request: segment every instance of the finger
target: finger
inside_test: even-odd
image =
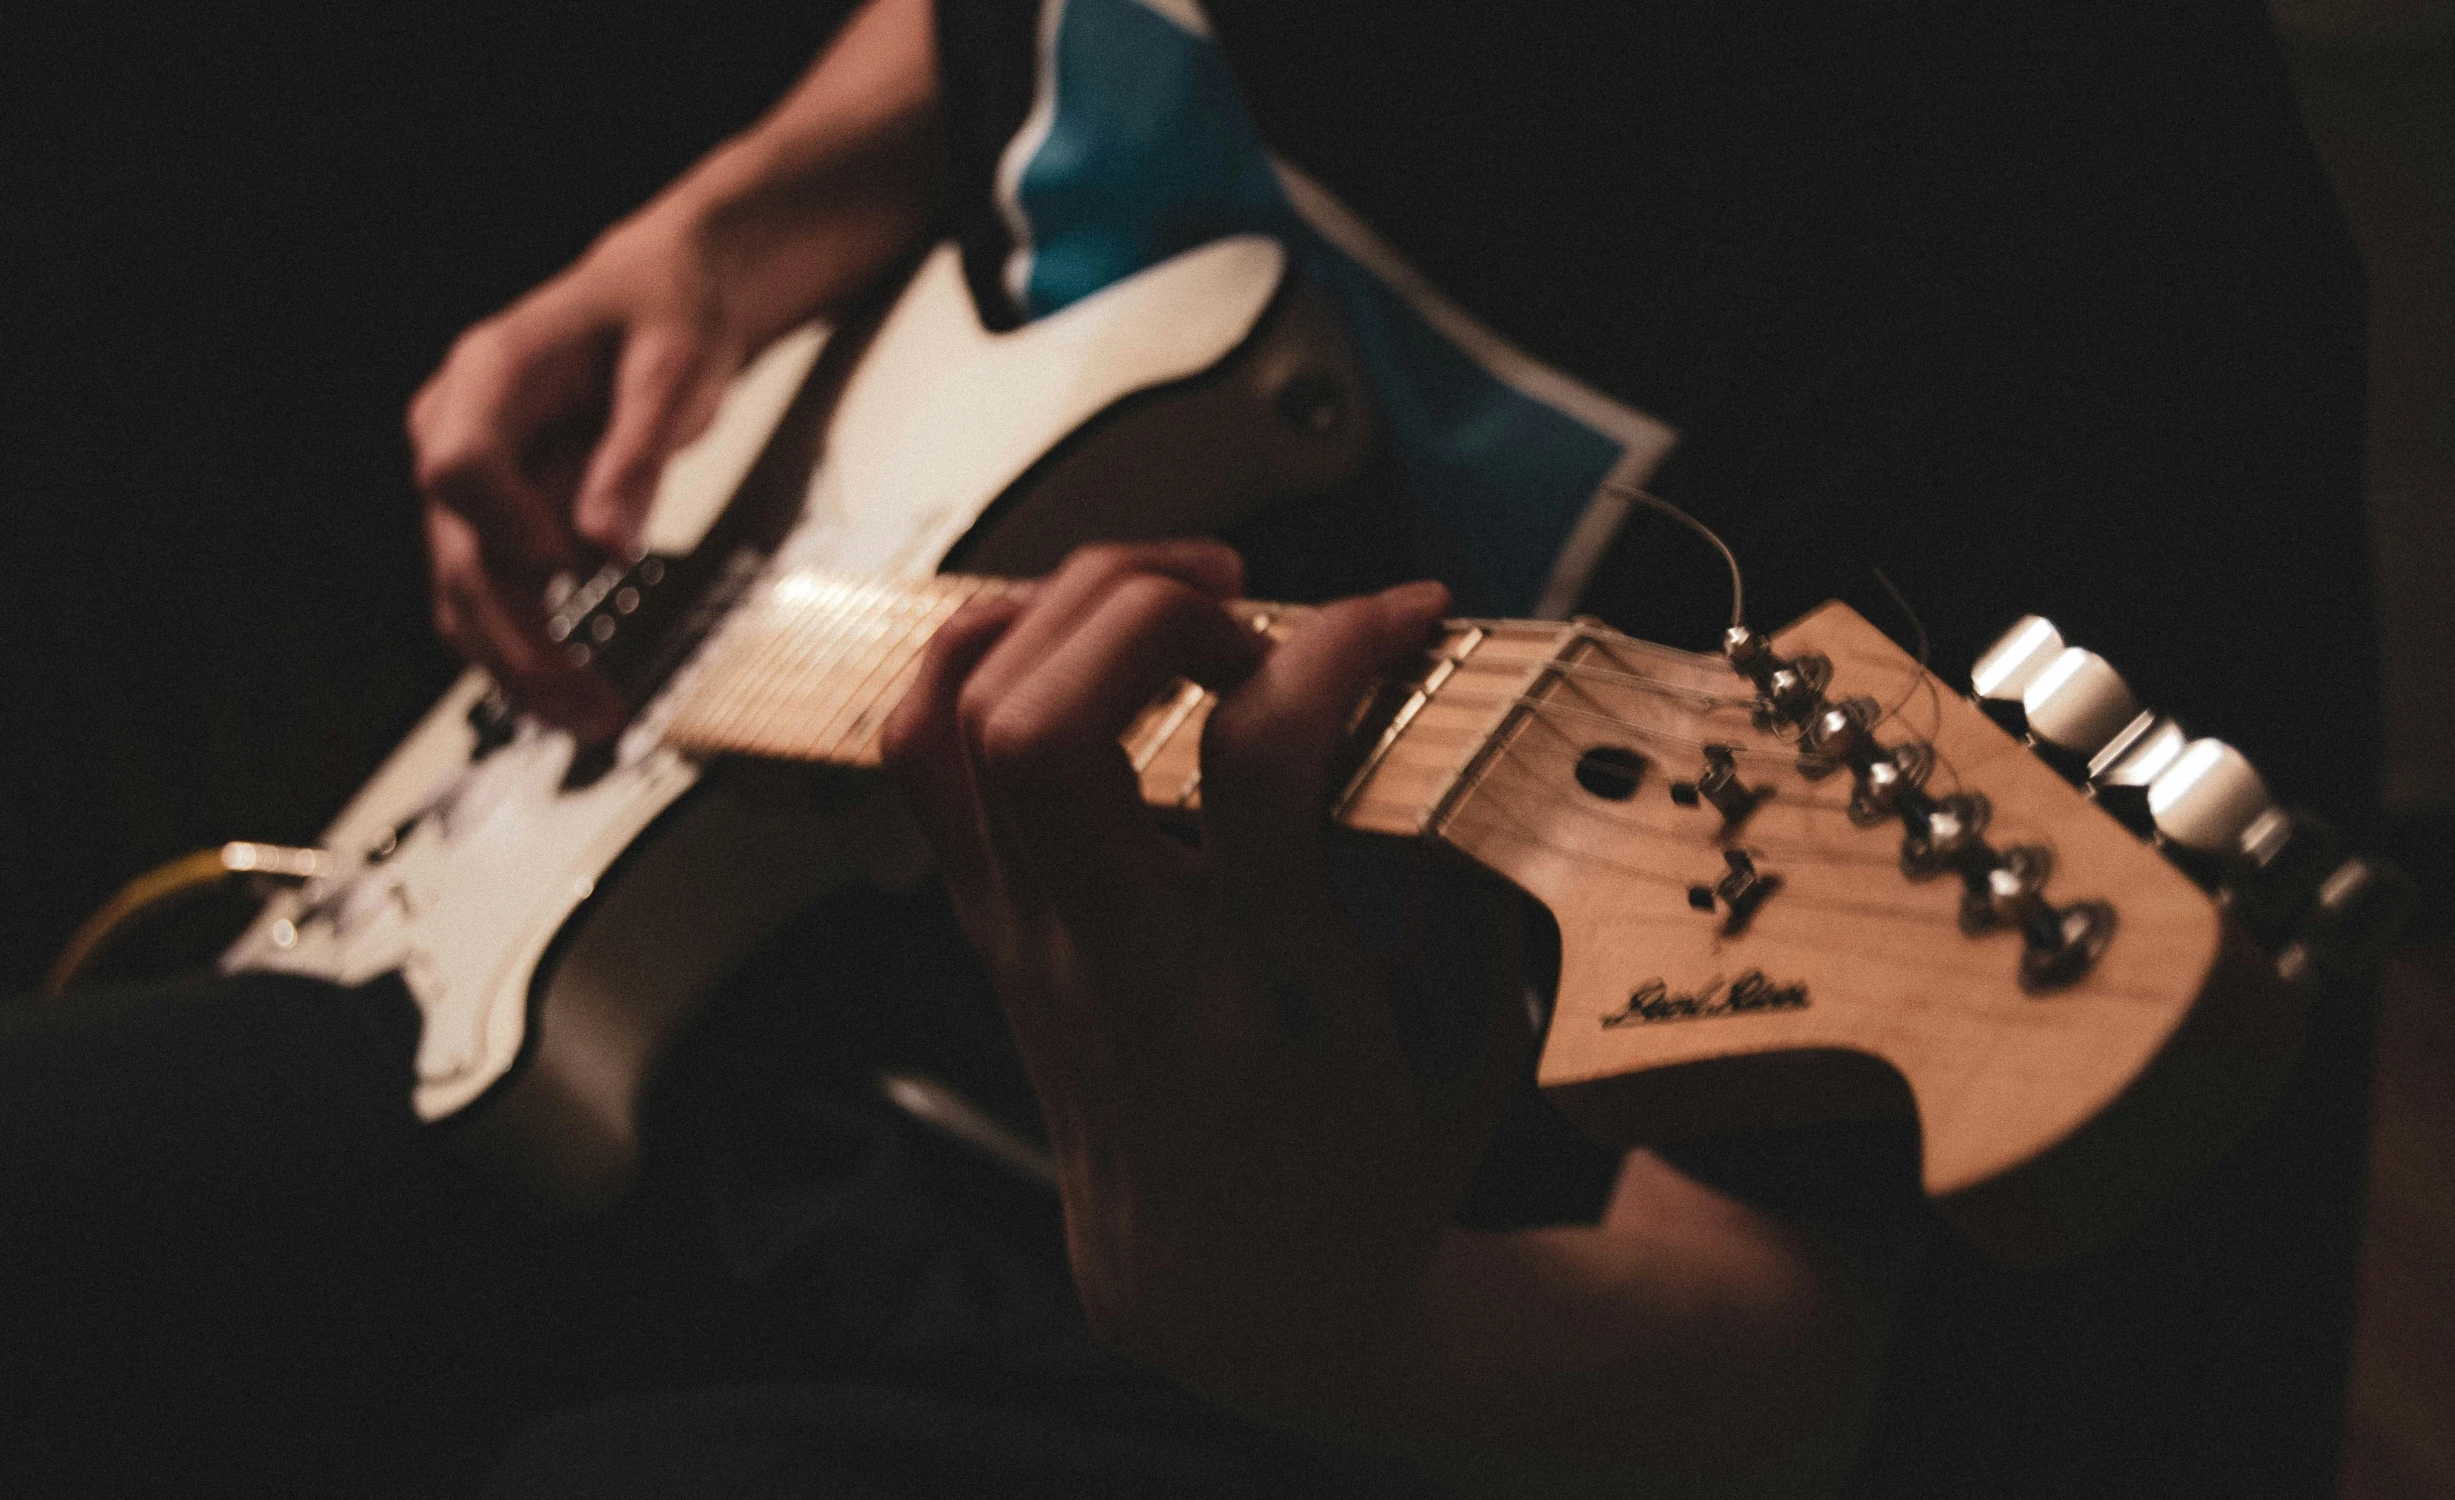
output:
[[[930,640],[912,683],[881,729],[881,757],[934,849],[963,925],[977,946],[988,946],[987,921],[1002,890],[956,709],[959,692],[981,659],[995,646],[1025,607],[1027,595],[977,597],[951,616]]]
[[[994,826],[1008,834],[1052,906],[1087,937],[1124,936],[1170,870],[1183,868],[1186,852],[1159,832],[1119,738],[1167,684],[1185,678],[1215,689],[1231,687],[1248,676],[1265,650],[1261,639],[1231,618],[1211,595],[1168,576],[1145,573],[1128,576],[1102,594],[1086,619],[1024,677],[991,702],[973,704],[963,723]]]
[[[430,503],[424,514],[435,583],[437,631],[467,658],[486,668],[522,708],[589,738],[602,738],[617,733],[626,714],[620,699],[602,680],[573,666],[544,641],[540,609],[532,602],[525,609],[511,600],[535,598],[525,579],[507,584],[486,569],[474,529],[456,513]]]
[[[582,340],[577,347],[533,347],[525,329],[535,318],[506,315],[464,335],[433,380],[412,401],[407,421],[416,481],[424,497],[461,515],[475,527],[486,554],[501,566],[547,570],[567,563],[573,552],[566,505],[525,469],[525,456],[544,431],[591,401],[595,340]]]
[[[1047,659],[1107,593],[1127,578],[1146,573],[1171,578],[1216,600],[1232,597],[1242,585],[1243,565],[1234,550],[1212,540],[1195,538],[1130,544],[1099,544],[1075,549],[1054,574],[1042,581],[1032,607],[978,669],[969,690],[981,701],[995,701]]]
[[[705,429],[720,406],[728,381],[740,364],[740,353],[693,326],[639,331],[626,343],[617,365],[609,420],[579,486],[572,519],[580,536],[621,556],[634,551],[664,468],[673,453]]]
[[[1269,656],[1241,688],[1224,696],[1206,724],[1203,744],[1204,848],[1235,920],[1279,952],[1350,963],[1362,950],[1340,917],[1324,852],[1330,772],[1342,753],[1355,707],[1379,677],[1411,664],[1448,608],[1448,593],[1437,584],[1420,583],[1326,606]],[[1361,993],[1353,984],[1324,984],[1324,994]]]

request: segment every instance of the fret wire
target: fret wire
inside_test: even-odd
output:
[[[743,640],[728,653],[718,684],[725,693],[707,718],[706,729],[719,744],[740,745],[744,726],[760,701],[759,690],[769,676],[769,664],[787,648],[787,639],[777,627],[774,610],[764,598],[744,614]]]
[[[1198,727],[1190,735],[1181,730],[1166,751],[1153,759],[1149,766],[1136,778],[1144,791],[1145,800],[1155,806],[1169,806],[1174,795],[1165,788],[1180,787],[1185,778],[1199,771],[1201,762],[1199,725],[1207,721],[1207,714],[1199,709],[1188,722]]]
[[[916,589],[881,589],[866,601],[862,617],[847,627],[841,645],[829,657],[810,666],[797,684],[797,711],[793,722],[794,740],[810,752],[823,755],[827,729],[832,726],[844,703],[876,667],[879,658],[893,648],[886,638],[895,617],[902,614],[907,631]]]
[[[857,738],[835,746],[837,763],[863,765],[878,762],[878,743],[888,719],[920,671],[928,643],[951,615],[980,595],[1004,591],[999,581],[967,575],[949,575],[929,630],[911,643],[874,695]]]
[[[874,589],[866,584],[846,582],[834,600],[788,625],[794,645],[781,659],[765,687],[766,708],[746,727],[745,742],[755,749],[782,748],[781,728],[789,725],[803,707],[798,690],[824,671],[835,656],[850,648],[862,618],[873,602]]]
[[[1467,657],[1488,637],[1480,628],[1470,628],[1403,704],[1332,806],[1332,818],[1338,818],[1353,804],[1418,713]]]
[[[879,696],[880,711],[870,713],[858,737],[837,747],[837,763],[859,765],[876,763],[878,742],[893,709],[918,675],[923,657],[922,652],[914,651],[898,667],[894,676],[888,680]]]
[[[742,741],[742,731],[761,701],[760,690],[768,677],[768,665],[788,647],[788,637],[779,628],[774,609],[762,607],[747,617],[744,632],[727,659],[720,685],[724,695],[705,727],[718,743],[737,747]]]
[[[1180,778],[1200,763],[1200,731],[1216,704],[1216,696],[1206,692],[1190,699],[1189,709],[1165,741],[1155,741],[1148,754],[1135,756],[1129,741],[1126,745],[1139,781],[1149,788],[1165,784],[1172,778]],[[1166,796],[1153,791],[1145,798],[1155,805],[1166,805]]]
[[[760,603],[771,642],[753,658],[738,712],[728,725],[728,738],[736,748],[750,749],[763,744],[763,729],[777,709],[778,685],[788,679],[791,669],[807,647],[809,628],[838,614],[849,605],[850,589],[846,586],[822,586],[815,597],[807,601],[784,597],[780,589],[789,577],[771,583]]]
[[[694,725],[703,730],[712,726],[732,703],[728,685],[738,676],[738,659],[749,638],[753,615],[741,610],[720,623],[704,649],[689,696],[676,713],[675,732],[690,733]]]
[[[951,574],[904,586],[900,600],[875,582],[817,577],[826,594],[809,605],[770,600],[751,631],[734,632],[681,715],[683,730],[748,749],[784,749],[782,730],[796,726],[805,751],[834,757],[859,752],[876,741],[892,689],[905,685],[930,635],[968,599],[1012,587],[1009,581]],[[1432,700],[1460,708],[1511,706],[1531,711],[1557,732],[1561,721],[1585,721],[1672,745],[1701,747],[1703,740],[1548,698],[1474,690],[1461,677],[1536,668],[1474,657],[1475,648],[1498,633],[1522,639],[1538,629],[1557,641],[1561,627],[1506,621],[1458,621],[1432,660],[1431,669],[1340,801],[1352,802],[1385,757],[1436,774],[1459,746],[1485,737],[1483,731],[1421,719]],[[1563,677],[1642,688],[1699,711],[1752,706],[1753,699],[1712,693],[1616,664],[1554,659],[1549,668]],[[1202,706],[1202,694],[1181,689],[1177,700],[1132,755],[1138,772],[1155,765]],[[1297,610],[1235,604],[1247,627],[1276,639],[1301,620]],[[1572,637],[1606,646],[1630,643],[1587,627],[1575,627]],[[1793,752],[1738,747],[1749,758],[1786,761]],[[1199,785],[1198,772],[1178,795],[1189,803]]]
[[[844,734],[855,725],[866,731],[871,719],[880,718],[880,693],[896,679],[906,661],[917,659],[943,622],[960,608],[966,595],[952,590],[932,590],[920,595],[919,607],[907,613],[902,625],[837,702],[815,740],[826,747],[830,759],[840,759],[845,748]]]
[[[722,672],[728,649],[726,625],[720,622],[685,668],[664,727],[667,736],[687,743],[691,739],[692,726],[706,718],[710,704],[709,693]]]
[[[777,710],[778,686],[789,678],[790,670],[807,648],[809,627],[824,621],[848,603],[848,591],[830,589],[808,603],[780,598],[772,591],[766,602],[767,625],[773,636],[773,648],[759,653],[737,721],[731,726],[731,739],[736,747],[747,749],[764,746],[763,729]]]
[[[1192,712],[1209,696],[1199,683],[1187,681],[1180,686],[1155,738],[1146,746],[1131,755],[1132,770],[1138,775],[1150,765]]]

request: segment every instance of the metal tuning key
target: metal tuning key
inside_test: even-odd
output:
[[[2024,693],[2029,683],[2066,647],[2061,635],[2051,623],[2034,615],[2021,618],[1975,661],[1971,673],[1974,699],[1990,718],[2016,738],[2028,735]]]
[[[1823,656],[1786,661],[1761,636],[1737,626],[1725,635],[1725,655],[1733,669],[1758,688],[1754,718],[1760,729],[1795,729],[1800,775],[1814,781],[1848,769],[1854,782],[1848,808],[1853,823],[1870,827],[1898,817],[1903,826],[1901,869],[1914,882],[1954,873],[1962,879],[1961,927],[1973,935],[2007,927],[2022,935],[2021,983],[2034,993],[2072,984],[2092,969],[2113,935],[2116,913],[2104,902],[2085,901],[2058,908],[2044,896],[2052,861],[2043,849],[2021,846],[1998,853],[1985,840],[1991,805],[1975,792],[1933,797],[1925,789],[1937,759],[1932,746],[1918,742],[1885,744],[1876,735],[1885,711],[1873,698],[1828,699],[1832,668]],[[2031,616],[1982,660],[1976,673],[1988,712],[2077,769],[2141,714],[2120,678],[2100,658],[2068,648],[2050,624]],[[1718,898],[1730,908],[1726,932],[1744,925],[1767,880],[1739,850],[1725,850],[1732,871],[1717,887],[1692,887],[1690,902],[1708,910]]]
[[[2030,615],[2017,622],[1975,662],[1971,676],[1972,695],[1986,712],[2066,775],[2083,780],[2093,800],[2217,896],[2260,943],[2276,953],[2279,972],[2296,981],[2364,973],[2382,959],[2411,906],[2412,886],[2400,873],[2376,861],[2347,857],[2337,831],[2307,812],[2279,807],[2248,758],[2219,740],[2192,738],[2176,719],[2142,707],[2116,670],[2095,654],[2068,646],[2051,622]],[[1964,906],[1965,924],[1983,906],[1994,920],[2017,920],[2032,936],[2033,955],[2044,930],[2035,913],[1998,898],[1991,888],[1984,897],[1973,892]],[[2062,912],[2064,948],[2085,948],[2093,936],[2080,916],[2085,904]],[[1929,848],[1904,846],[1904,868],[1932,869],[1941,857]],[[1998,869],[1988,881],[2016,884]],[[2061,962],[2086,967],[2077,953]]]
[[[2096,801],[2133,832],[2144,837],[2154,832],[2155,825],[2149,804],[2149,789],[2180,757],[2190,740],[2178,721],[2168,716],[2145,715],[2092,758],[2089,767],[2089,789]]]
[[[1760,699],[1754,715],[1758,729],[1803,726],[1821,706],[1833,672],[1829,658],[1813,653],[1791,660],[1780,657],[1766,639],[1741,624],[1724,633],[1724,654],[1731,667],[1753,683]]]
[[[2372,973],[2383,963],[2409,919],[2417,896],[2412,882],[2399,871],[2377,862],[2355,857],[2343,862],[2323,881],[2293,940],[2278,954],[2278,972],[2290,980],[2357,978]]]
[[[2147,787],[2146,802],[2154,837],[2174,861],[2209,887],[2221,882],[2227,863],[2241,852],[2243,834],[2274,805],[2262,779],[2239,752],[2217,740],[2192,740]]]
[[[2116,669],[2095,653],[2068,647],[2044,665],[2023,689],[2021,704],[2030,743],[2049,764],[2076,783],[2085,782],[2092,760],[2144,718],[2140,704]]]

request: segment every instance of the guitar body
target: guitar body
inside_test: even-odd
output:
[[[473,1144],[555,1206],[589,1210],[620,1197],[635,1165],[638,1095],[671,1038],[753,944],[830,889],[852,880],[907,884],[927,870],[926,849],[875,777],[681,755],[657,737],[669,691],[651,694],[611,757],[590,757],[565,733],[509,717],[481,741],[489,681],[474,670],[458,681],[325,832],[323,846],[341,861],[331,878],[274,898],[221,961],[225,971],[283,970],[355,985],[397,969],[424,1012],[413,1102],[422,1119],[464,1121]],[[1352,487],[1369,464],[1376,441],[1364,382],[1332,314],[1292,282],[1277,244],[1249,237],[1211,243],[1012,334],[981,327],[951,246],[928,255],[894,299],[828,336],[810,328],[781,341],[741,375],[710,432],[669,466],[645,540],[652,555],[719,547],[709,529],[720,512],[766,506],[791,518],[772,557],[741,548],[711,561],[718,586],[697,612],[701,631],[764,568],[813,565],[890,576],[925,577],[957,554],[968,568],[1020,576],[1047,570],[1078,542],[1217,532],[1269,507]]]

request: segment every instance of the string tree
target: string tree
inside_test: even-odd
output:
[[[1734,936],[1745,930],[1760,906],[1783,884],[1780,875],[1761,869],[1750,852],[1734,847],[1723,849],[1726,872],[1714,883],[1697,882],[1688,886],[1687,899],[1691,908],[1705,913],[1715,910],[1718,903],[1725,914],[1720,931],[1726,936]]]
[[[1674,781],[1669,788],[1673,801],[1688,808],[1708,803],[1722,816],[1726,832],[1743,823],[1770,794],[1770,788],[1751,788],[1739,776],[1735,750],[1729,745],[1707,744],[1702,748],[1706,767],[1694,781]]]

